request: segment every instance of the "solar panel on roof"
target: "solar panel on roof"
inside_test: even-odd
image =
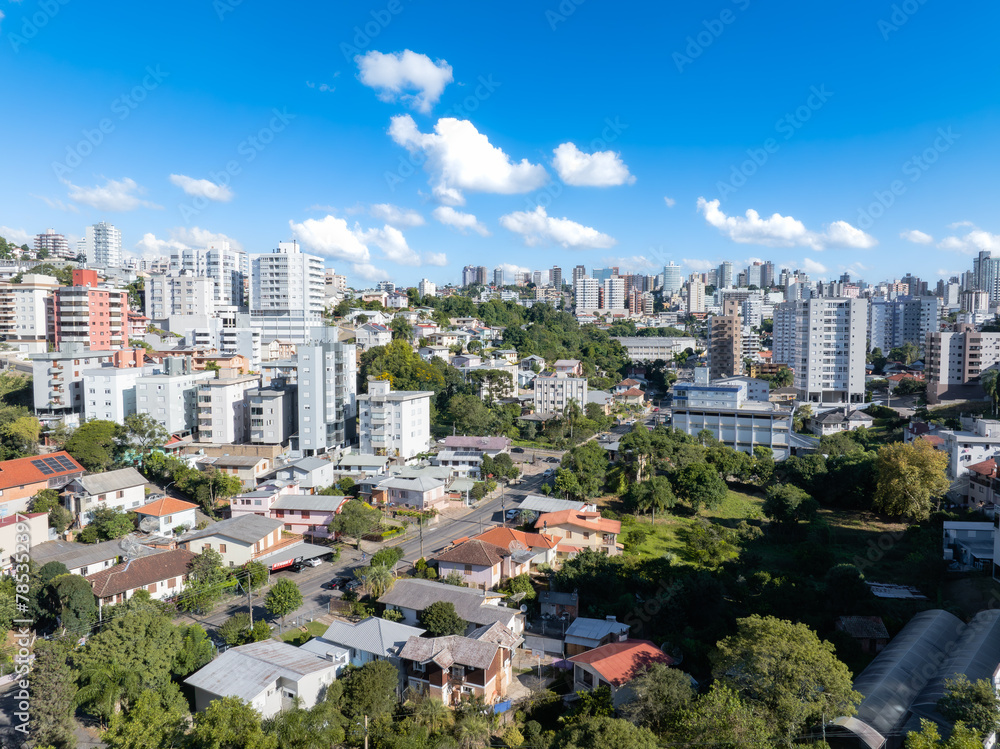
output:
[[[50,467],[54,472],[60,472],[63,470],[60,463],[56,458],[48,457],[43,459],[46,465]]]
[[[65,456],[57,456],[56,458],[64,470],[76,470],[76,466],[74,464],[70,459]]]
[[[44,475],[51,475],[54,471],[42,460],[34,460],[30,463],[35,467]]]

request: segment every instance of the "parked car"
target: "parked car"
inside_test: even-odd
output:
[[[513,447],[511,451],[513,453],[523,453],[526,451],[522,448],[518,447]]]
[[[321,585],[321,588],[329,590],[341,590],[349,580],[343,577],[336,577]]]
[[[312,557],[314,558],[307,559],[302,562],[303,566],[314,567],[318,567],[322,563],[322,559],[319,557]]]
[[[515,520],[521,512],[520,508],[513,508],[506,511],[505,516],[508,521]]]
[[[355,591],[362,587],[363,585],[362,581],[357,579],[351,579],[346,582],[343,587],[343,590],[348,591]]]
[[[561,458],[553,456],[551,456],[547,458],[546,457],[545,461],[551,463],[561,463]]]

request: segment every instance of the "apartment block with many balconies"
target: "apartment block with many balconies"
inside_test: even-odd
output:
[[[934,331],[927,334],[925,346],[925,359],[927,378],[927,397],[929,403],[934,404],[946,399],[963,399],[983,397],[984,393],[979,383],[982,372],[1000,364],[1000,333],[979,332],[972,325],[959,323],[954,331],[942,332]]]
[[[127,342],[128,320],[128,294],[127,290],[101,287],[97,271],[79,269],[72,272],[73,286],[56,288],[51,298],[46,301],[49,339],[54,346],[61,348],[66,344],[74,343],[83,345],[94,351],[114,350],[123,348]]]
[[[23,353],[44,353],[47,349],[47,339],[48,321],[46,307],[46,301],[60,286],[56,278],[51,276],[34,274],[24,274],[20,284],[6,283],[0,284],[0,334],[8,345]]]
[[[360,454],[394,456],[408,459],[428,450],[430,442],[430,427],[429,414],[432,391],[392,391],[390,382],[386,380],[369,380],[368,393],[357,396]]]

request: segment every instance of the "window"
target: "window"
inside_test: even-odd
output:
[[[472,573],[472,565],[468,564],[467,564],[465,565],[464,566],[464,573],[468,575]]]
[[[219,551],[220,553],[225,554],[227,550],[227,545],[223,543],[220,543],[219,547]]]

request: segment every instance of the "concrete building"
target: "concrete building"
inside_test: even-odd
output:
[[[59,286],[57,279],[51,276],[32,274],[24,274],[20,284],[4,283],[0,284],[0,332],[6,344],[16,351],[33,354],[47,352],[47,342],[48,320],[46,306],[46,301]]]
[[[390,382],[386,380],[369,380],[368,393],[357,395],[359,450],[362,454],[393,456],[409,459],[428,450],[430,442],[430,429],[429,414],[432,391],[392,391]]]
[[[121,424],[127,416],[136,413],[136,383],[139,377],[153,375],[157,369],[152,365],[142,365],[129,367],[109,366],[101,366],[82,370],[83,413],[87,420],[106,420]]]
[[[272,387],[259,387],[248,389],[246,395],[250,421],[250,442],[256,444],[286,445],[296,428],[296,387],[291,385],[279,387],[272,383]]]
[[[683,285],[681,267],[671,262],[663,268],[663,274],[662,292],[664,299],[668,299],[681,291]]]
[[[111,508],[126,512],[132,511],[146,504],[145,495],[146,480],[135,468],[129,467],[122,469],[79,477],[72,480],[66,487],[63,495],[66,506],[74,515],[80,527],[84,527],[91,522],[94,510],[98,507]]]
[[[794,386],[800,399],[818,403],[859,403],[865,400],[865,371],[868,313],[868,299],[822,298],[785,302],[775,307],[774,362],[788,364],[794,371]]]
[[[189,358],[172,357],[164,360],[162,374],[144,375],[136,379],[136,409],[138,413],[147,413],[155,419],[171,434],[192,434],[198,425],[198,410],[197,393],[200,385],[214,378],[214,371],[192,371]]]
[[[280,242],[277,250],[269,254],[253,255],[251,262],[251,282],[250,313],[251,327],[261,330],[262,340],[269,341],[278,338],[299,343],[306,339],[308,329],[322,324],[325,294],[324,260],[318,256],[302,253],[296,241]]]
[[[583,410],[587,403],[587,379],[583,377],[573,377],[557,374],[555,375],[540,375],[533,380],[534,390],[533,400],[536,414],[563,414],[570,402],[574,401]]]
[[[200,383],[198,391],[198,442],[220,444],[243,444],[249,442],[250,428],[247,392],[258,387],[258,377],[253,374],[239,377],[212,379]]]
[[[106,268],[121,268],[123,263],[122,240],[120,231],[112,225],[105,222],[101,222],[87,227],[86,236],[83,242],[85,250],[87,266]]]
[[[698,278],[692,275],[687,284],[686,307],[686,312],[689,314],[701,312],[705,312],[705,284]]]
[[[82,344],[94,351],[121,349],[127,343],[128,295],[127,290],[102,287],[96,271],[77,269],[72,271],[72,286],[56,288],[47,302],[46,316],[51,342],[58,348],[70,343]]]
[[[627,337],[613,336],[612,340],[617,340],[626,350],[631,361],[638,363],[646,363],[661,360],[669,362],[673,360],[674,355],[682,352],[689,348],[695,351],[698,347],[698,341],[693,337],[645,337],[639,336]]]
[[[1000,333],[981,333],[971,325],[959,323],[954,332],[932,332],[927,335],[925,349],[925,361],[928,384],[927,389],[928,402],[934,404],[946,399],[959,399],[984,397],[980,382],[981,373],[1000,364]]]
[[[215,301],[218,306],[244,307],[247,302],[244,291],[250,271],[249,258],[246,252],[231,247],[228,241],[223,240],[208,244],[207,248],[186,248],[173,250],[170,259],[170,268],[177,272],[186,272],[193,276],[211,278],[215,285]]]
[[[385,326],[371,323],[367,323],[358,327],[355,332],[355,341],[359,352],[363,352],[371,348],[378,346],[385,346],[392,342],[392,330]]]
[[[727,299],[723,306],[723,314],[711,316],[709,324],[708,363],[710,379],[739,376],[742,372],[742,322],[739,312],[739,303],[735,300]]]
[[[43,233],[35,235],[33,246],[36,256],[41,253],[45,253],[48,258],[59,259],[70,259],[75,260],[77,256],[75,250],[71,250],[68,244],[66,237],[62,234],[56,233],[54,229],[49,228]]]
[[[601,282],[596,279],[590,278],[584,276],[575,279],[574,286],[575,308],[576,314],[588,314],[601,308],[601,303],[602,293]]]
[[[180,275],[152,275],[146,280],[145,293],[146,306],[145,311],[148,317],[159,325],[172,316],[193,315],[212,315],[215,310],[216,283],[212,278],[205,276],[195,276],[184,270]]]
[[[61,418],[75,423],[84,410],[83,372],[112,359],[113,353],[109,351],[92,351],[83,344],[65,344],[61,351],[34,355],[32,362],[33,407],[36,415],[45,420]]]
[[[627,301],[626,292],[625,279],[618,276],[614,276],[603,281],[603,303],[601,308],[607,310],[625,310]]]
[[[418,288],[418,292],[421,298],[427,296],[433,297],[437,295],[437,287],[435,283],[425,278],[419,282]]]
[[[892,349],[910,343],[924,347],[928,333],[937,332],[941,300],[932,296],[902,296],[892,300],[884,299],[872,299],[870,307],[869,336],[869,349],[880,348],[885,355]]]
[[[283,525],[282,521],[253,514],[245,514],[212,524],[202,530],[187,534],[179,541],[182,547],[197,554],[207,547],[211,547],[222,555],[224,565],[231,567],[240,566],[272,551],[281,542]]]

